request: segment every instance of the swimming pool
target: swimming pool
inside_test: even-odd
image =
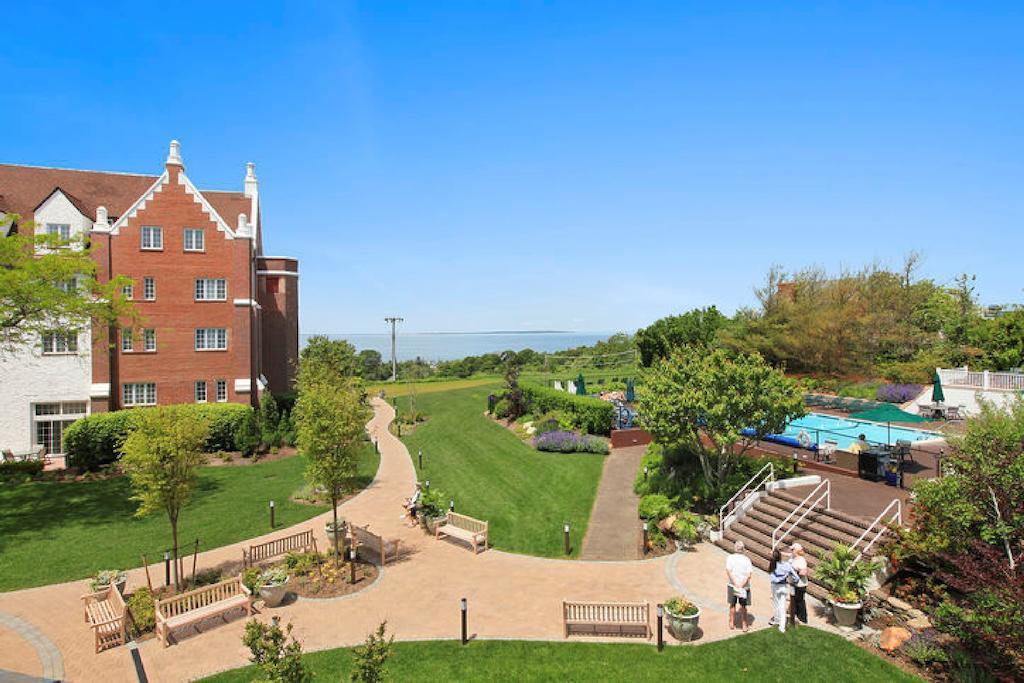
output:
[[[867,441],[872,444],[879,443],[894,445],[897,440],[915,442],[932,440],[942,438],[941,434],[936,432],[897,426],[890,427],[886,424],[816,413],[809,413],[803,417],[795,420],[788,424],[783,436],[798,438],[804,430],[810,438],[810,443],[820,445],[829,440],[837,442],[839,449],[846,450],[857,441],[859,435],[864,434]]]

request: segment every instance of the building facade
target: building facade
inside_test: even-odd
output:
[[[242,192],[199,190],[187,176],[177,141],[173,141],[162,174],[154,176],[7,165],[0,164],[0,213],[17,213],[24,219],[11,229],[26,230],[32,220],[35,231],[88,239],[101,281],[123,275],[132,282],[124,290],[138,314],[134,324],[113,329],[69,330],[57,340],[43,338],[30,348],[0,359],[0,373],[5,397],[0,408],[0,447],[27,451],[40,443],[52,453],[62,453],[61,431],[70,422],[84,414],[138,406],[198,402],[236,402],[257,405],[262,391],[286,392],[292,388],[298,353],[298,261],[292,258],[264,256],[258,182],[253,164],[247,164]]]

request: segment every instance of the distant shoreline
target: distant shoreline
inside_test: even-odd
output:
[[[603,331],[583,332],[572,330],[495,330],[493,331],[463,332],[458,331],[438,332],[410,332],[398,331],[399,335],[518,335],[563,334],[575,334],[594,335],[607,334]],[[300,333],[300,336],[310,337],[319,335],[332,337],[359,336],[386,335],[390,336],[390,332],[382,331],[380,332],[358,332],[336,333],[326,332]]]

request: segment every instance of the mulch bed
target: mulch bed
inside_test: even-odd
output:
[[[207,464],[210,466],[219,467],[232,466],[230,467],[244,466],[280,460],[297,455],[297,448],[289,446],[285,446],[278,449],[276,453],[267,452],[256,457],[243,457],[240,452],[232,452],[227,454],[232,459],[226,460],[219,458],[214,455],[210,455]]]
[[[356,570],[356,583],[350,583],[350,568],[347,561],[336,568],[332,560],[326,561],[321,570],[321,578],[316,579],[316,573],[305,576],[292,576],[288,583],[289,591],[300,597],[315,599],[322,599],[338,597],[359,592],[371,586],[377,578],[380,571],[376,565],[357,559],[355,564]]]

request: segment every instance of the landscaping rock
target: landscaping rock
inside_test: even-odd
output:
[[[671,515],[657,523],[657,527],[664,533],[669,533],[673,530],[674,524],[677,518],[677,515]]]
[[[888,627],[882,631],[879,643],[879,647],[888,652],[892,652],[896,650],[909,640],[912,636],[909,630],[899,627]]]
[[[907,621],[907,626],[917,631],[922,631],[931,628],[932,624],[927,616],[922,616],[913,618]]]
[[[912,619],[918,619],[926,616],[924,612],[919,609],[914,608],[907,612],[907,616]]]
[[[901,599],[894,596],[887,597],[887,602],[894,608],[906,612],[914,609],[912,605]]]

